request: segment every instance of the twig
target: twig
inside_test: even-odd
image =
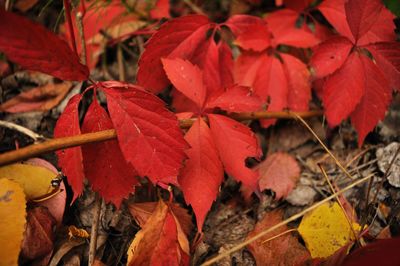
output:
[[[122,48],[120,44],[118,44],[117,47],[117,60],[118,64],[119,80],[123,82],[124,80],[125,82],[125,71],[123,55]]]
[[[44,136],[40,135],[29,129],[14,123],[6,121],[1,121],[0,119],[0,125],[1,127],[5,127],[19,132],[29,137],[35,141],[33,142],[37,142],[42,141],[46,139]]]
[[[286,225],[291,222],[294,221],[327,202],[333,199],[337,196],[362,183],[366,181],[373,176],[373,173],[353,183],[341,190],[337,192],[317,203],[304,210],[299,213],[294,215],[283,221],[263,231],[232,248],[213,258],[209,260],[202,264],[202,266],[211,265],[216,262],[229,255],[243,248],[249,244],[257,240],[280,227]]]
[[[83,20],[83,15],[85,15],[81,12],[77,12],[76,16],[77,22],[78,33],[79,33],[81,45],[81,60],[84,65],[86,65],[88,60],[87,59],[86,47],[86,43],[84,31]],[[80,1],[83,2],[85,1]]]
[[[335,162],[338,167],[343,171],[350,180],[352,180],[354,179],[349,173],[346,169],[341,163],[333,154],[318,136],[307,123],[302,117],[297,114],[293,112],[292,115],[300,121],[310,132],[318,141],[320,144],[329,155]]]
[[[78,56],[77,48],[75,38],[71,16],[70,4],[70,0],[63,0],[64,7],[66,20],[68,25],[69,31],[71,38],[73,48],[76,55]]]
[[[98,229],[99,225],[100,213],[102,209],[102,200],[96,192],[95,196],[94,209],[93,225],[92,223],[90,238],[89,253],[88,266],[92,266],[94,263],[97,247],[97,243]]]
[[[191,8],[195,13],[206,16],[206,15],[201,8],[196,5],[190,0],[183,0],[183,2]]]
[[[116,131],[113,129],[101,131],[62,138],[52,139],[39,144],[31,145],[18,150],[12,151],[6,153],[0,154],[0,166],[11,163],[27,159],[35,156],[54,151],[95,142],[99,142],[113,139],[117,137]],[[237,114],[236,115],[237,120],[247,120],[263,118],[270,118],[293,119],[293,113],[285,112],[260,112]],[[179,121],[181,128],[189,128],[196,119],[184,119]],[[296,115],[306,117],[317,116],[321,114],[321,111],[311,111],[309,112],[295,113]],[[232,118],[236,118],[233,114]]]
[[[360,246],[361,246],[358,235],[355,230],[353,226],[353,224],[344,207],[341,201],[340,200],[338,194],[335,198],[343,212],[348,223],[353,234],[354,238]],[[333,194],[334,193],[337,192],[336,191],[333,186],[329,179],[329,178],[325,170],[321,164],[319,162],[318,166],[320,169],[330,188]]]

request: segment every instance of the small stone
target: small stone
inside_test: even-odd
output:
[[[378,166],[381,172],[385,173],[389,167],[392,160],[396,153],[398,148],[399,148],[400,143],[396,142],[393,142],[383,148],[379,148],[376,152],[376,156],[378,160]],[[390,170],[390,174],[388,177],[388,181],[391,185],[395,187],[400,188],[400,155],[398,155],[393,164]]]
[[[286,199],[289,203],[295,206],[303,206],[308,205],[314,202],[314,199],[317,193],[314,189],[308,186],[300,185],[298,185],[288,196]]]

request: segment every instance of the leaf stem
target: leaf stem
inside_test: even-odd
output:
[[[79,56],[77,51],[77,47],[74,33],[72,21],[71,15],[70,4],[70,0],[63,0],[64,7],[66,20],[67,20],[69,30],[71,38],[73,49],[76,55]]]
[[[0,166],[16,162],[54,151],[96,142],[100,142],[117,138],[116,130],[112,129],[107,130],[60,138],[51,139],[38,144],[34,144],[20,149],[0,154]],[[246,120],[252,120],[266,118],[293,119],[293,113],[300,117],[306,118],[323,115],[321,110],[315,110],[313,111],[295,113],[286,111],[278,112],[270,112],[266,111],[262,112],[238,113],[229,115],[234,119],[241,121]],[[190,128],[190,127],[196,119],[183,119],[178,121],[181,128]]]

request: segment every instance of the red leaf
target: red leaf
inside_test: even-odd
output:
[[[250,112],[260,110],[263,102],[258,96],[254,95],[252,91],[249,87],[234,85],[225,92],[216,97],[209,100],[207,104],[206,108],[213,108],[218,107],[226,111],[231,112]]]
[[[261,53],[243,52],[238,58],[235,65],[235,77],[238,84],[245,86],[252,87],[256,95],[260,96],[261,99],[265,101],[269,101],[268,110],[271,111],[280,111],[287,106],[288,92],[288,83],[283,66],[279,60],[273,56],[269,56],[265,53]],[[262,120],[263,127],[267,127],[275,123],[276,119],[271,119],[267,120]]]
[[[0,105],[0,110],[3,111],[13,113],[35,111],[47,111],[58,105],[65,97],[72,87],[72,82],[64,82],[62,83],[56,83],[58,84],[51,83],[31,89],[31,90],[23,92],[14,97]]]
[[[360,46],[378,42],[390,42],[396,40],[395,27],[394,21],[395,17],[390,11],[385,8],[382,8],[379,16],[373,24],[369,31],[367,32],[358,40],[357,45]]]
[[[162,91],[169,83],[162,66],[160,58],[169,58],[173,59],[177,57],[190,60],[199,48],[203,45],[206,40],[206,33],[211,26],[210,22],[207,17],[199,15],[191,15],[174,19],[162,25],[160,29],[156,32],[146,44],[146,48],[140,59],[137,76],[138,84],[156,93]]]
[[[314,2],[314,0],[284,0],[285,7],[291,9],[292,9],[299,12],[303,10],[309,6],[310,4]]]
[[[85,176],[90,182],[94,191],[96,191],[104,198],[106,202],[110,201],[119,207],[123,198],[127,198],[129,194],[134,191],[134,187],[138,182],[135,176],[137,175],[134,169],[125,160],[116,140],[110,140],[105,142],[89,144],[82,146],[83,156],[83,161],[85,169]],[[82,127],[82,133],[96,132],[103,130],[112,129],[113,127],[111,120],[106,112],[97,102],[95,97],[87,112]]]
[[[195,65],[186,60],[183,60],[179,58],[171,59],[163,58],[162,61],[164,68],[168,78],[177,90],[184,94],[187,97],[195,103],[196,103],[200,110],[203,107],[206,97],[207,90],[204,84],[203,79],[203,72]]]
[[[132,164],[140,176],[148,176],[154,184],[177,184],[177,176],[183,160],[185,157],[184,150],[187,145],[184,139],[175,116],[164,107],[164,103],[157,97],[143,90],[141,87],[119,82],[114,81],[110,82],[102,82],[101,85],[106,94],[110,115],[117,133],[120,147],[126,160]]]
[[[276,194],[276,199],[286,198],[293,189],[295,187],[296,183],[300,177],[300,168],[297,162],[293,157],[286,153],[280,153],[282,152],[269,155],[266,160],[260,163],[256,168],[259,174],[259,183],[260,191],[267,189],[273,190]]]
[[[299,16],[298,12],[288,9],[283,9],[272,13],[268,15],[265,19],[267,23],[268,27],[272,33],[274,46],[281,44],[289,45],[302,48],[306,48],[311,47],[317,45],[320,41],[313,33],[306,29],[307,26],[304,23],[301,27],[297,27],[296,24]]]
[[[189,265],[189,243],[177,219],[169,206],[160,201],[154,212],[139,232],[135,236],[135,238],[129,248],[128,261],[127,265],[152,265],[156,266],[167,265]]]
[[[333,73],[343,65],[347,58],[353,46],[353,45],[347,38],[338,36],[329,39],[319,45],[315,49],[310,63],[314,70],[316,78],[320,78],[324,77]]]
[[[254,157],[259,158],[262,154],[261,150],[259,149],[257,140],[253,132],[247,127],[236,121],[221,115],[209,114],[208,116],[210,124],[211,134],[214,140],[222,162],[227,173],[254,191],[258,191],[257,178],[257,174],[245,166],[245,160],[249,157]]]
[[[223,92],[224,88],[233,84],[233,59],[232,55],[231,50],[228,45],[223,42],[216,44],[213,38],[209,38],[195,53],[191,61],[193,63],[197,65],[202,69],[203,73],[203,79],[208,91],[208,96],[216,94]]]
[[[157,0],[157,1],[153,9],[151,10],[150,11],[150,16],[154,19],[170,18],[169,10],[170,9],[169,0]]]
[[[318,7],[318,8],[325,17],[334,28],[342,35],[346,37],[354,43],[354,38],[347,21],[345,12],[345,8],[344,6],[345,0],[324,0]]]
[[[367,1],[361,0],[350,0],[345,3],[345,9],[347,21],[349,25],[351,31],[356,41],[357,41],[367,32],[368,32],[377,19],[383,6],[382,2],[379,0],[371,0]]]
[[[229,18],[223,25],[225,25],[229,27],[232,32],[237,38],[250,30],[254,27],[262,27],[266,25],[265,21],[258,17],[249,15],[234,15]]]
[[[301,61],[295,57],[288,54],[283,54],[282,52],[281,56],[284,62],[284,65],[286,69],[286,74],[288,82],[288,106],[291,110],[298,111],[305,111],[309,109],[308,106],[309,102],[311,99],[311,92],[310,73],[306,65]]]
[[[371,244],[365,246],[356,250],[345,258],[344,262],[340,266],[363,265],[371,265],[390,266],[398,264],[398,256],[400,241],[400,237],[388,239],[379,240]]]
[[[365,91],[364,82],[364,72],[360,56],[357,52],[352,52],[342,67],[325,81],[323,90],[323,101],[325,108],[325,112],[329,126],[334,127],[338,125],[352,113],[361,99]]]
[[[391,100],[391,90],[388,82],[385,78],[384,75],[376,65],[368,58],[361,55],[361,59],[364,70],[365,88],[365,92],[355,110],[351,115],[351,121],[358,133],[358,145],[361,146],[367,134],[375,127],[378,122],[384,118],[386,111]]]
[[[247,246],[254,257],[256,261],[256,265],[307,265],[306,260],[310,258],[310,254],[303,245],[301,245],[295,236],[284,232],[290,229],[286,226],[282,226],[272,232],[265,235]],[[283,214],[281,210],[274,210],[274,211],[267,213],[262,220],[257,223],[254,229],[247,237],[248,239],[257,235],[264,230],[282,222]],[[278,238],[271,239],[280,234],[285,233]],[[267,240],[270,240],[264,243],[262,243]]]
[[[86,80],[89,74],[87,67],[81,64],[76,54],[74,54],[65,42],[39,24],[34,23],[23,17],[18,16],[12,13],[0,9],[0,51],[6,54],[9,59],[14,62],[29,70],[39,71],[56,77],[65,80]]]
[[[83,167],[83,160],[81,146],[76,147],[68,148],[64,150],[57,151],[56,153],[58,157],[58,163],[64,173],[67,177],[69,185],[71,186],[74,193],[73,201],[82,193],[83,189],[84,172]],[[60,116],[56,124],[54,131],[54,138],[68,137],[81,134],[79,122],[79,112],[78,107],[80,102],[82,98],[82,94],[78,94],[71,98],[63,112]]]
[[[203,223],[207,214],[211,207],[212,203],[216,198],[219,191],[219,187],[223,180],[224,174],[222,164],[220,160],[209,128],[200,116],[186,134],[185,139],[191,147],[187,152],[188,159],[185,163],[185,166],[182,170],[178,180],[181,188],[183,192],[186,203],[191,205],[196,216],[198,232],[202,231]]]
[[[245,31],[236,38],[235,44],[246,50],[252,50],[258,52],[260,52],[266,49],[271,46],[271,34],[268,29],[266,25],[255,24],[255,25],[251,27],[246,31]]]
[[[386,78],[390,83],[391,88],[398,90],[400,90],[400,44],[397,42],[393,42],[389,43],[377,43],[366,47],[371,53],[376,61],[379,68],[384,71],[383,73],[386,77]]]

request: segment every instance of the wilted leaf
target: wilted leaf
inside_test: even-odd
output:
[[[260,191],[267,189],[273,190],[276,194],[277,199],[285,198],[292,191],[300,177],[300,168],[296,160],[290,155],[286,153],[279,153],[281,152],[269,155],[266,160],[260,163],[256,168],[259,174],[259,181]]]
[[[23,92],[9,100],[0,105],[0,110],[5,112],[16,113],[20,112],[39,111],[47,111],[58,105],[65,97],[72,87],[72,82],[64,82],[57,84],[51,83]]]
[[[16,182],[4,178],[0,178],[0,247],[0,261],[2,265],[18,265],[18,258],[23,238],[25,227],[26,206],[25,197],[22,187]]]
[[[339,249],[347,244],[347,243],[355,240],[353,232],[345,215],[338,203],[331,203],[327,202],[304,216],[298,228],[298,230],[305,242],[307,247],[313,258],[325,258],[335,253]],[[354,222],[352,226],[357,234],[360,229],[360,225]]]
[[[55,236],[54,228],[55,230],[56,221],[49,211],[44,207],[36,207],[36,208],[29,210],[27,216],[27,224],[24,235],[24,238],[21,251],[22,256],[30,260],[33,260],[38,258],[44,256],[49,253],[53,250],[53,243]]]
[[[142,228],[136,235],[131,245],[128,250],[128,265],[189,265],[189,243],[177,219],[169,207],[164,202],[160,201],[153,213]]]
[[[58,190],[51,185],[51,180],[55,178],[57,174],[43,167],[30,165],[26,164],[18,163],[0,167],[0,178],[6,178],[13,181],[18,183],[24,190],[25,195],[28,200],[37,199],[48,195],[53,193]]]
[[[266,265],[302,265],[310,256],[310,255],[306,248],[300,244],[297,238],[290,233],[285,234],[269,241],[262,243],[265,241],[284,232],[289,229],[287,226],[282,226],[272,232],[253,242],[247,246],[254,257],[258,266]],[[276,210],[266,214],[262,220],[257,223],[255,228],[246,238],[250,238],[267,229],[281,222],[283,214],[282,210]]]
[[[133,217],[140,227],[143,227],[147,221],[152,215],[157,207],[159,203],[157,202],[145,202],[141,203],[133,203],[128,205],[129,210]],[[175,203],[165,203],[170,207],[175,216],[178,220],[185,234],[188,235],[190,234],[193,227],[192,220],[192,216],[188,212],[188,210]]]

